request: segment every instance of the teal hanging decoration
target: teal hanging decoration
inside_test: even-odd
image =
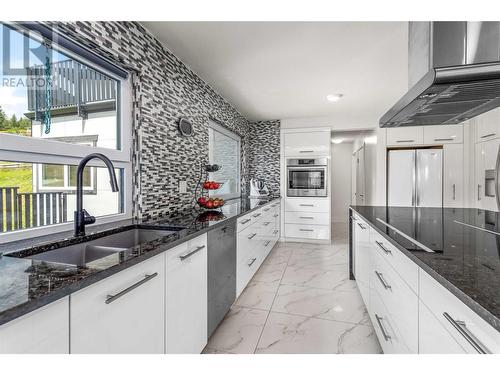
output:
[[[44,121],[45,131],[44,129],[45,134],[49,134],[51,126],[51,117],[52,95],[52,79],[51,62],[49,56],[49,51],[47,48],[47,53],[45,65],[45,102]]]

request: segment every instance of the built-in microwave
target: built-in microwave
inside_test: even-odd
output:
[[[327,197],[327,185],[328,167],[327,158],[318,158],[314,159],[287,159],[287,197],[300,197],[304,196],[323,197]]]

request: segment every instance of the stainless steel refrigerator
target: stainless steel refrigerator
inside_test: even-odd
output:
[[[421,207],[443,207],[443,149],[431,149],[417,149],[391,150],[388,152],[387,195],[387,206]]]

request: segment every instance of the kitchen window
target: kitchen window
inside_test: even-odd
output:
[[[210,191],[210,196],[219,197],[228,199],[240,197],[240,187],[241,183],[240,176],[240,168],[241,164],[240,147],[241,140],[240,136],[211,120],[209,126],[209,164],[218,164],[221,168],[217,172],[209,173],[210,180],[223,183],[220,189],[214,191]]]
[[[90,214],[98,217],[98,223],[110,222],[131,217],[132,206],[131,149],[131,82],[125,72],[110,68],[110,62],[102,61],[90,51],[78,46],[55,32],[52,38],[49,29],[40,24],[0,23],[0,73],[1,77],[0,96],[0,243],[27,237],[25,230],[30,230],[30,236],[72,229],[76,181],[76,168],[81,159],[92,152],[102,153],[113,162],[120,180],[120,192],[111,193],[106,169],[100,161],[92,160],[84,170],[84,206]]]

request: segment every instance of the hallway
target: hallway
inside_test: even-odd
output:
[[[348,253],[347,228],[334,228],[334,239],[331,245],[320,245],[301,243],[278,243],[267,258],[210,339],[204,351],[207,354],[221,354],[272,353],[276,354],[299,353],[382,353],[355,282],[348,279]]]

